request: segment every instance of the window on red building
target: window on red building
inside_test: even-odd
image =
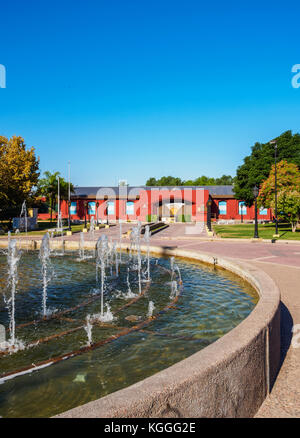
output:
[[[247,209],[246,205],[244,201],[240,201],[242,202],[239,202],[239,215],[246,215],[247,213]]]
[[[222,215],[226,215],[227,213],[227,202],[225,201],[220,201],[219,204],[219,214]]]

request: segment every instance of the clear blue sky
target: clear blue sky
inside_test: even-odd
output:
[[[10,136],[14,134],[23,136],[28,146],[34,145],[40,158],[41,170],[59,171],[67,177],[67,161],[71,160],[72,180],[75,185],[113,185],[120,179],[127,179],[130,184],[143,184],[149,176],[173,175],[188,179],[205,174],[209,176],[233,175],[255,141],[265,142],[286,130],[300,131],[300,90],[291,87],[292,65],[300,63],[299,2],[265,1],[226,1],[202,2],[198,0],[168,0],[28,1],[18,1],[1,3],[0,64],[5,65],[7,72],[7,89],[0,89],[0,134]]]

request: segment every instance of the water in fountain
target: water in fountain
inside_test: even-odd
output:
[[[117,250],[117,244],[115,241],[113,244],[113,251],[115,262],[115,267],[116,277],[120,276],[119,275],[119,256]]]
[[[36,254],[30,252],[20,260],[18,267],[19,282],[17,286],[16,317],[15,336],[26,340],[26,349],[12,356],[1,353],[0,382],[0,416],[49,416],[66,410],[95,398],[95,391],[101,396],[119,389],[175,363],[204,347],[231,328],[230,320],[234,306],[239,317],[233,326],[249,313],[249,308],[242,303],[249,302],[242,291],[233,293],[233,285],[226,278],[221,280],[215,288],[212,281],[219,278],[208,267],[198,273],[198,265],[175,260],[181,269],[182,279],[187,278],[185,294],[174,307],[164,286],[170,281],[171,270],[167,259],[163,258],[157,264],[151,263],[152,282],[147,284],[142,294],[124,303],[124,296],[128,289],[138,293],[137,282],[136,258],[121,266],[118,279],[105,277],[104,299],[102,316],[100,312],[100,265],[99,270],[99,288],[97,293],[90,294],[91,288],[95,286],[95,268],[94,261],[79,264],[71,254],[62,259],[51,254],[51,265],[56,267],[55,287],[48,286],[47,308],[53,301],[58,309],[57,317],[41,321],[32,317],[40,311],[41,303],[36,291],[41,287],[40,264]],[[6,275],[6,261],[3,256],[0,260],[0,278],[3,283]],[[61,360],[56,358],[74,357],[72,352],[86,353],[90,346],[92,350],[80,359]],[[0,322],[8,327],[6,315],[0,307]],[[83,393],[78,395],[77,381],[84,382]],[[180,279],[178,269],[174,265],[173,281]],[[68,396],[58,400],[57,393],[63,389]],[[225,320],[223,304],[227,296],[228,310]],[[139,331],[139,324],[144,328],[151,324],[149,333]],[[104,263],[108,273],[111,260]],[[101,369],[95,371],[95,366],[101,362]],[[116,298],[115,285],[121,293]],[[115,253],[112,270],[115,275]],[[210,306],[208,310],[204,308],[203,302]],[[3,337],[0,332],[0,342],[5,342]],[[123,254],[123,263],[129,259]],[[27,369],[30,374],[26,375],[22,370]],[[186,340],[186,336],[192,336],[192,340]],[[216,296],[216,300],[210,300],[211,296]],[[165,349],[168,354],[161,354]],[[103,387],[104,380],[107,387]]]
[[[119,222],[119,246],[120,252],[119,250],[120,263],[122,263],[122,251],[121,253],[122,244],[121,246],[122,240],[122,224],[123,223]]]
[[[132,228],[132,231],[130,237],[131,241],[130,246],[130,253],[131,259],[133,256],[133,251],[137,252],[136,253],[137,261],[138,281],[139,290],[139,294],[141,294],[141,269],[142,265],[141,260],[140,237],[141,229],[141,224],[142,223],[138,222],[137,226]]]
[[[173,281],[174,275],[174,262],[175,258],[172,256],[171,258],[170,256],[170,260],[171,276],[171,281]]]
[[[106,322],[110,322],[114,320],[115,319],[112,312],[111,311],[109,304],[106,303],[106,311],[102,313],[98,314],[94,314],[93,317],[94,319],[105,323]]]
[[[179,268],[177,264],[175,266],[176,272],[177,270],[179,281],[180,286],[182,283],[181,273]]]
[[[127,299],[130,299],[136,297],[137,295],[132,292],[130,284],[130,277],[129,279],[130,270],[128,266],[127,268],[127,276],[126,280],[127,286],[127,292],[124,297]]]
[[[42,313],[45,318],[47,315],[47,290],[48,284],[51,278],[50,271],[49,273],[50,263],[50,240],[49,233],[46,233],[43,237],[40,248],[39,254],[39,258],[42,264],[43,291],[42,306]]]
[[[6,343],[6,331],[4,326],[0,324],[0,351],[6,349],[7,344]]]
[[[149,303],[147,317],[150,318],[153,316],[153,312],[155,308],[153,301],[149,301]]]
[[[7,261],[8,263],[8,272],[7,287],[10,292],[10,297],[8,298],[4,296],[5,303],[8,310],[9,318],[9,327],[10,337],[9,341],[2,343],[1,348],[6,348],[12,351],[17,351],[24,348],[24,344],[19,340],[16,339],[16,335],[15,330],[16,330],[15,319],[15,299],[17,290],[18,276],[18,265],[21,255],[21,254],[17,247],[17,243],[16,239],[10,239],[8,243]]]
[[[110,236],[109,241],[108,249],[107,260],[107,265],[109,266],[110,270],[110,277],[113,277],[113,259],[114,261],[113,244],[112,239]]]
[[[95,221],[94,216],[92,216],[90,221],[90,225],[89,234],[91,240],[94,240],[95,234]]]
[[[61,255],[64,255],[64,238],[63,240],[64,235],[63,226],[62,215],[61,211],[59,211],[57,219],[57,231],[61,233],[62,246],[62,250]]]
[[[24,201],[21,208],[20,219],[20,228],[23,227],[26,234],[27,237],[27,226],[28,222],[27,215],[26,201],[24,199]]]
[[[146,242],[147,248],[147,281],[150,281],[150,234],[151,236],[150,230],[150,226],[148,225],[146,225],[145,230],[145,235],[144,237]]]
[[[174,257],[170,257],[171,278],[170,285],[171,283],[171,291],[170,298],[173,299],[177,294],[177,282],[175,278],[175,265],[174,261],[175,259]]]
[[[87,334],[88,340],[87,346],[91,346],[92,342],[92,330],[91,317],[92,316],[88,315],[86,317],[86,325],[84,326],[84,330],[85,330]]]
[[[96,246],[96,282],[99,282],[98,272],[100,267],[101,274],[100,278],[101,284],[101,304],[100,315],[99,319],[103,320],[104,316],[104,296],[105,286],[106,270],[106,266],[108,262],[109,252],[108,240],[106,235],[102,235],[98,240]]]
[[[79,250],[79,258],[80,260],[84,260],[85,256],[84,243],[84,233],[82,232],[80,232]]]

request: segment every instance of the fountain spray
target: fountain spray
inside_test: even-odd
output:
[[[40,248],[39,255],[42,265],[43,288],[42,309],[43,316],[46,317],[47,313],[47,287],[50,280],[49,274],[50,254],[50,240],[49,233],[46,233],[43,237]]]
[[[20,253],[17,247],[17,239],[10,239],[8,246],[8,251],[7,258],[9,271],[8,269],[8,277],[7,284],[10,289],[11,293],[11,297],[5,301],[8,309],[10,321],[9,324],[10,338],[9,342],[10,346],[15,346],[16,341],[15,332],[15,301],[16,289],[18,281],[18,265],[20,258]]]

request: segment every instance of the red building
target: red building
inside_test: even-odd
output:
[[[126,220],[154,221],[158,220],[180,222],[206,222],[209,213],[213,221],[217,220],[252,221],[255,216],[254,206],[248,208],[243,201],[234,199],[233,186],[207,186],[149,187],[145,186],[141,187],[117,186],[119,187],[76,187],[75,192],[71,196],[70,214],[72,220],[90,220],[92,216],[100,222]],[[270,209],[259,209],[258,214],[258,221],[272,221],[272,213]],[[61,211],[64,218],[68,218],[68,205],[67,201],[61,201]],[[45,215],[39,215],[40,218],[45,218]]]

